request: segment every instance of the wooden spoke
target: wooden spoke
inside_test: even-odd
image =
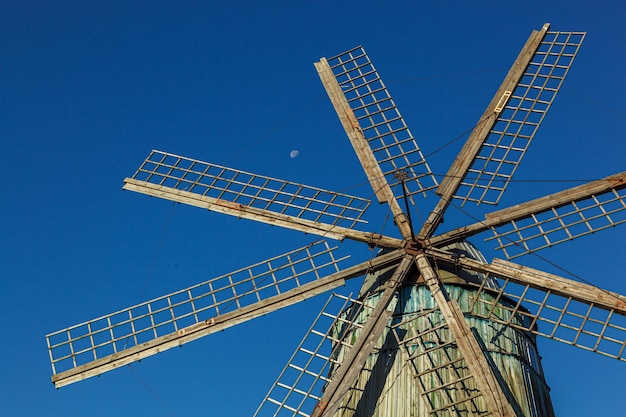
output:
[[[626,222],[626,171],[608,177],[495,212],[486,215],[484,221],[450,231],[434,237],[429,240],[430,245],[440,247],[452,242],[462,240],[490,229],[495,236],[486,239],[487,241],[495,239],[500,243],[497,249],[503,250],[506,257],[510,259],[589,234]]]
[[[453,339],[458,346],[459,354],[468,367],[469,373],[461,378],[465,380],[470,374],[477,388],[485,402],[488,411],[497,416],[517,417],[518,413],[514,407],[510,395],[504,389],[503,385],[500,381],[488,359],[469,326],[456,300],[450,298],[440,280],[424,254],[417,254],[415,259],[422,277],[430,290],[445,323]],[[471,401],[472,395],[462,400],[464,402]]]
[[[413,261],[412,257],[407,255],[402,260],[387,283],[385,289],[379,298],[376,305],[372,311],[349,351],[343,358],[340,365],[332,375],[331,380],[325,388],[324,393],[313,412],[311,417],[332,417],[341,405],[343,396],[349,391],[361,372],[366,361],[381,337],[391,318],[392,312],[388,308],[396,292],[411,268]]]
[[[428,253],[440,261],[452,263],[460,267],[488,274],[498,279],[496,283],[489,279],[479,283],[467,283],[479,287],[479,293],[471,310],[473,314],[516,328],[626,362],[626,300],[625,296],[507,261],[495,259],[492,264],[487,264],[467,258],[456,258],[442,251],[429,249]]]
[[[419,148],[372,63],[362,47],[358,47],[329,59],[322,58],[315,66],[340,120],[380,203],[385,202],[389,204],[404,238],[409,238],[411,234],[403,212],[396,200],[404,197],[400,177],[405,178],[409,198],[413,195],[435,188],[437,183]]]
[[[332,248],[323,242],[310,247],[306,247],[141,304],[50,334],[46,336],[54,371],[53,382],[59,387],[99,374],[240,323],[274,311],[343,285],[346,280],[362,275],[367,271],[387,266],[403,255],[399,250],[339,271],[339,263],[348,257],[336,259]]]
[[[432,236],[452,198],[461,200],[462,205],[469,201],[480,203],[497,204],[509,183],[558,92],[585,37],[585,33],[571,32],[549,32],[549,24],[545,24],[541,30],[532,33],[509,72],[438,188],[437,193],[441,195],[441,200],[419,235],[422,239]]]
[[[365,243],[371,246],[398,248],[402,246],[402,241],[398,239],[381,235],[376,233],[364,232],[335,225],[327,224],[269,211],[197,194],[172,188],[127,178],[125,182],[124,189],[189,205],[228,215],[251,220],[319,236],[339,240],[348,239]]]
[[[227,214],[277,225],[310,233],[321,234],[340,240],[345,234],[332,229],[352,229],[357,223],[365,223],[362,217],[371,202],[361,198],[233,169],[160,151],[152,151],[133,176],[124,180],[124,189],[199,207]]]

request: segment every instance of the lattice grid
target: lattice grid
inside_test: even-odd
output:
[[[414,195],[437,187],[437,183],[423,155],[389,93],[365,51],[361,46],[327,60],[358,122],[360,128],[368,142],[388,182],[393,188],[397,198],[403,198],[402,187],[394,187],[401,183],[393,174],[403,173],[407,178],[408,195]]]
[[[349,257],[336,258],[333,252],[337,247],[331,247],[323,240],[313,244],[233,272],[143,303],[46,335],[54,375],[59,373],[158,338],[182,331],[187,327],[245,307],[296,288],[330,274],[339,271],[339,263]]]
[[[534,137],[537,130],[554,100],[585,37],[585,33],[575,32],[547,32],[501,112],[497,117],[495,122],[454,197],[461,200],[463,205],[468,201],[479,203],[497,204],[505,190]],[[484,119],[481,123],[489,122]]]
[[[623,186],[578,201],[574,201],[562,206],[554,207],[549,210],[527,216],[492,229],[494,236],[484,240],[488,241],[496,239],[498,243],[497,249],[502,251],[508,259],[512,259],[551,246],[621,224],[626,222],[626,190]]]
[[[368,316],[373,307],[368,307],[361,302],[336,293],[331,295],[312,325],[254,415],[254,417],[260,417],[271,416],[276,417],[299,416],[309,417],[321,399],[323,388],[330,380],[333,372],[340,364],[337,357],[340,350],[343,355],[352,347],[345,337],[352,334],[354,330],[362,328],[363,313]]]
[[[218,200],[314,221],[335,225],[341,221],[345,221],[344,227],[352,227],[357,223],[366,223],[362,218],[371,201],[362,198],[250,173],[160,151],[153,150],[134,175],[132,179],[191,193]]]
[[[508,279],[497,278],[501,288],[496,291],[480,287],[480,293],[476,297],[471,308],[472,313],[496,322],[558,341],[620,360],[626,362],[626,316],[613,309],[576,300],[571,296],[563,296],[548,290],[539,289],[527,284],[516,283]],[[519,316],[526,318],[522,321],[516,320]]]

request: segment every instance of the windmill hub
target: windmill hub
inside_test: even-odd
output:
[[[407,254],[412,255],[416,255],[422,253],[426,245],[421,240],[413,239],[407,239],[405,242],[404,249]]]

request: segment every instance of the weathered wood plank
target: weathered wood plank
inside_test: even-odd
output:
[[[588,305],[593,305],[610,311],[613,310],[619,314],[626,315],[626,296],[613,292],[542,271],[504,260],[495,258],[490,265],[466,257],[454,258],[452,254],[434,249],[428,249],[427,253],[442,261],[449,262],[474,271],[493,275],[497,277],[507,279],[518,284],[525,285],[546,292],[573,299]]]
[[[234,203],[226,200],[218,199],[168,187],[158,185],[143,181],[125,178],[123,189],[132,191],[172,201],[197,207],[220,213],[299,231],[339,240],[346,238],[353,240],[368,243],[366,244],[392,248],[398,248],[402,246],[401,240],[373,233],[365,232],[295,217]]]

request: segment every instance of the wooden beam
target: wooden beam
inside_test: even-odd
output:
[[[556,275],[496,258],[490,265],[465,257],[457,258],[448,252],[434,249],[428,249],[427,253],[439,260],[452,264],[460,265],[460,267],[506,279],[521,285],[526,285],[539,290],[579,301],[585,304],[616,312],[622,315],[626,315],[626,296],[572,280]]]
[[[431,236],[443,219],[443,216],[479,151],[496,121],[498,116],[515,87],[518,83],[549,28],[547,23],[538,31],[533,31],[498,90],[487,107],[473,131],[438,187],[437,192],[441,197],[437,205],[424,224],[422,229],[418,235],[418,239],[423,240]]]
[[[256,208],[189,192],[134,179],[125,178],[123,189],[132,191],[176,202],[206,209],[216,212],[295,230],[306,233],[313,234],[338,240],[348,239],[366,243],[371,246],[379,246],[389,248],[399,248],[403,245],[401,240],[372,233],[359,231],[334,225],[308,220]]]
[[[404,254],[404,250],[397,250],[359,264],[328,276],[258,302],[235,311],[216,316],[166,335],[66,371],[53,375],[51,380],[57,388],[98,375],[175,347],[238,324],[283,308],[344,285],[346,280],[360,276],[369,271],[384,268],[400,260]]]
[[[428,239],[429,245],[440,247],[453,242],[461,240],[489,229],[503,225],[510,222],[519,220],[554,209],[614,190],[626,189],[626,171],[604,178],[520,204],[487,214],[485,220],[468,226],[462,227]]]
[[[323,85],[346,133],[365,172],[379,203],[387,203],[392,211],[396,224],[404,238],[408,239],[412,237],[411,229],[404,213],[400,207],[365,137],[351,108],[326,59],[322,58],[319,62],[314,64]]]

